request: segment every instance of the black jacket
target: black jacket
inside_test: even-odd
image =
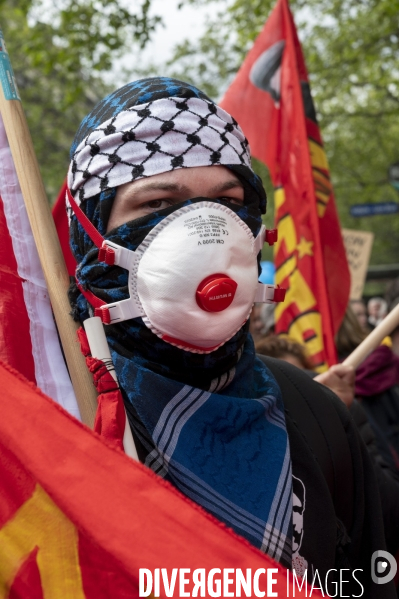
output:
[[[370,423],[370,417],[363,408],[363,403],[360,403],[355,400],[350,409],[351,415],[367,448],[370,457],[374,465],[382,506],[385,534],[388,551],[395,555],[399,548],[399,477],[384,459],[385,455],[389,456],[389,448],[382,455],[381,446],[385,440],[381,433],[378,444],[374,428]]]
[[[345,405],[328,389],[310,379],[306,373],[287,363],[263,356],[259,356],[274,374],[282,390],[292,460],[294,507],[294,526],[293,565],[306,567],[308,580],[317,568],[322,584],[326,579],[327,572],[332,569],[341,570],[341,579],[348,580],[339,587],[337,596],[359,596],[372,599],[392,599],[397,596],[392,582],[380,586],[371,580],[371,558],[374,551],[386,549],[382,512],[375,469],[355,424]],[[329,410],[333,409],[337,432],[346,442],[350,463],[333,463],[335,487],[331,492],[326,475],[314,450],[314,444],[299,422],[300,413],[290,397],[295,395],[298,402],[305,402],[301,409],[310,409],[314,416],[312,427],[319,427],[328,448],[332,433],[326,433],[326,422],[315,423],[319,418],[321,402],[329,402]],[[348,530],[341,523],[342,518],[337,505],[343,496],[351,503]],[[327,590],[332,596],[336,591],[331,572],[328,578],[330,585]],[[344,519],[349,519],[347,510]],[[364,587],[363,595],[360,584]]]

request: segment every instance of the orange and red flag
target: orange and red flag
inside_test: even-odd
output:
[[[326,158],[313,104],[304,58],[287,0],[279,0],[220,105],[238,120],[249,140],[253,156],[267,164],[275,189],[275,216],[279,237],[275,250],[276,283],[287,288],[286,301],[276,307],[276,332],[287,334],[305,344],[316,368],[321,371],[336,361],[334,336],[340,325],[349,299],[350,277]]]

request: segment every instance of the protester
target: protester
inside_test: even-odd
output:
[[[370,354],[358,368],[356,372],[355,395],[361,402],[363,407],[376,434],[380,451],[386,461],[399,471],[399,358],[394,354],[389,346],[383,343]],[[336,337],[336,344],[339,357],[342,361],[359,345],[366,335],[360,326],[350,307],[348,307],[345,317]]]
[[[328,371],[318,375],[314,372],[314,367],[306,351],[306,347],[295,340],[285,336],[279,335],[276,335],[262,339],[255,344],[256,353],[266,356],[283,360],[299,368],[307,371],[312,374],[314,380],[322,384],[335,393],[349,409],[354,399],[354,388],[355,376],[353,368],[341,365],[334,365]]]
[[[359,402],[355,399],[355,374],[353,368],[342,364],[334,365],[326,372],[316,375],[313,371],[313,367],[306,353],[306,349],[302,344],[283,336],[274,336],[259,341],[255,346],[257,352],[263,355],[279,358],[307,371],[319,383],[324,385],[335,393],[348,408],[375,466],[375,470],[383,508],[383,514],[388,550],[395,554],[399,547],[399,476],[399,462],[395,463],[394,454],[375,418],[370,417]],[[359,370],[362,374],[362,366]]]
[[[91,227],[71,214],[71,247],[78,263],[77,282],[70,294],[74,317],[82,322],[96,309],[109,323],[117,302],[125,301],[128,319],[106,325],[107,337],[140,461],[282,565],[296,568],[298,573],[317,570],[323,580],[329,570],[342,567],[359,569],[356,575],[364,588],[364,598],[395,597],[392,585],[384,585],[383,591],[370,580],[370,560],[372,553],[385,547],[374,471],[347,410],[337,398],[296,368],[269,358],[257,359],[247,323],[255,292],[248,274],[255,272],[253,283],[256,287],[257,276],[255,242],[261,228],[261,214],[266,209],[266,198],[260,179],[252,172],[247,141],[236,122],[195,87],[175,80],[156,78],[130,83],[103,100],[81,124],[72,146],[68,185],[80,208],[101,235],[134,265],[128,277],[127,267],[112,265],[112,251],[99,255],[110,263],[98,260],[98,251],[88,235]],[[245,283],[238,286],[237,300],[244,303],[240,312],[233,303],[218,312],[210,311],[201,294],[204,273],[214,267],[220,285],[234,286],[221,268],[227,247],[232,247],[225,261]],[[332,492],[312,452],[311,437],[320,430],[328,437],[330,426],[343,442],[340,448],[349,456],[334,465],[336,492]],[[291,391],[297,393],[304,406],[317,405],[331,412],[335,425],[313,420],[308,424],[310,435],[306,438],[292,414]],[[228,246],[226,233],[236,225],[243,238]],[[211,227],[225,244],[214,244],[212,258],[208,251]],[[360,585],[352,578],[345,589],[359,595]],[[207,214],[208,229],[198,222],[201,214]],[[188,290],[197,289],[197,305]],[[335,503],[344,496],[346,503]]]
[[[265,304],[255,303],[252,309],[250,319],[250,326],[249,331],[255,343],[268,336],[274,333],[274,304]]]
[[[275,304],[263,304],[261,310],[260,314],[263,325],[261,333],[263,338],[272,335],[274,335],[275,331]]]
[[[359,322],[361,329],[366,332],[370,332],[370,327],[368,321],[368,315],[366,306],[363,300],[351,300],[350,305],[352,310]]]
[[[386,291],[385,298],[388,305],[388,311],[391,312],[395,306],[399,303],[399,278],[396,278],[391,282]],[[392,341],[392,350],[395,354],[395,355],[399,356],[399,326],[392,331],[390,336]]]
[[[367,337],[368,333],[361,326],[350,305],[349,305],[347,309],[343,320],[335,338],[335,342],[338,354],[340,360],[343,360],[352,353],[357,346]]]
[[[387,303],[383,298],[379,297],[374,297],[369,300],[367,305],[368,315],[368,321],[372,328],[376,327],[383,319],[387,314],[387,307],[388,309]]]
[[[301,344],[293,339],[285,336],[273,335],[262,339],[255,343],[255,351],[259,354],[281,359],[299,368],[307,370],[313,370],[313,365],[306,352],[306,348]]]
[[[264,324],[261,317],[262,304],[258,303],[255,303],[252,309],[250,317],[250,322],[249,331],[254,341],[255,342],[263,337],[263,333]]]
[[[392,345],[391,349],[396,356],[399,356],[399,326],[398,326],[391,332],[390,336]],[[397,298],[390,304],[389,311],[391,311],[399,302],[399,298]]]

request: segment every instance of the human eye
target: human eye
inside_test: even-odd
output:
[[[218,199],[220,199],[227,202],[239,205],[243,205],[243,200],[242,198],[227,196],[223,196]]]
[[[158,200],[153,200],[145,202],[142,206],[149,211],[156,211],[161,210],[167,208],[173,204],[170,200],[162,199],[156,199]]]

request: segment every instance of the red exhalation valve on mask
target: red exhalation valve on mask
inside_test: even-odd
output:
[[[214,274],[205,278],[199,285],[196,292],[196,301],[200,308],[209,312],[219,312],[228,308],[233,301],[237,287],[237,283],[229,277],[223,274]]]

